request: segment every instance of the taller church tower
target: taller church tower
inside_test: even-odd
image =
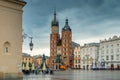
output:
[[[57,44],[60,38],[59,29],[59,23],[56,17],[56,11],[54,11],[54,17],[51,23],[51,27],[50,40],[50,67],[53,68],[54,68],[55,60],[55,59],[57,55]]]

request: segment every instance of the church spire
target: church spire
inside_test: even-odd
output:
[[[68,18],[66,18],[65,26],[68,26],[69,28],[68,22]]]
[[[63,29],[63,30],[67,30],[71,31],[68,21],[68,19],[67,17],[65,21],[65,25]]]
[[[52,21],[51,26],[59,26],[59,23],[56,17],[56,10],[54,8],[54,17]]]
[[[56,10],[54,10],[54,21],[56,21]]]

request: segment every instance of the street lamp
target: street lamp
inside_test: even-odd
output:
[[[33,42],[32,41],[33,37],[31,37],[25,33],[24,32],[23,30],[22,37],[23,38],[22,41],[23,43],[24,39],[28,38],[32,39],[31,40],[29,44],[31,52],[33,49]]]
[[[32,37],[30,37],[31,41],[29,44],[31,52],[33,49]]]

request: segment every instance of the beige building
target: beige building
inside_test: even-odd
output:
[[[35,67],[40,67],[40,66],[42,63],[42,56],[41,55],[37,55],[36,59],[35,57],[33,57],[35,62],[37,63],[37,66]],[[49,67],[50,62],[49,64],[49,58],[50,57],[46,56],[46,65]]]
[[[34,60],[37,64],[37,66],[40,66],[42,63],[42,56],[41,55],[37,55],[36,58],[34,55]]]
[[[75,47],[74,50],[74,69],[80,69],[81,67],[81,62],[80,64],[81,60],[80,48],[81,50],[80,45],[79,45]]]
[[[22,0],[0,0],[0,80],[3,78],[15,78],[22,77],[21,68],[22,48],[22,17],[23,11],[22,9],[26,3]]]

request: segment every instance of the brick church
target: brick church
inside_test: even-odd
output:
[[[50,40],[50,68],[55,69],[59,69],[60,67],[60,65],[64,65],[68,67],[66,68],[72,68],[73,64],[73,57],[72,52],[73,54],[72,43],[72,31],[69,25],[68,20],[67,18],[65,21],[65,25],[62,29],[61,37],[60,38],[59,27],[59,22],[56,17],[56,11],[54,11],[54,15],[53,19],[51,23],[51,27]],[[58,60],[56,60],[58,55],[59,57],[60,55],[60,61]]]

